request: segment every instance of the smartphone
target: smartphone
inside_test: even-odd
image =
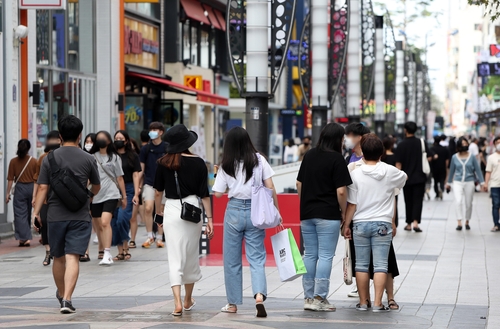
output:
[[[160,225],[163,225],[163,216],[156,214],[155,213],[154,222]]]

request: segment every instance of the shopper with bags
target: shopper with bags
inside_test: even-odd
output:
[[[344,128],[337,123],[330,123],[323,128],[319,138],[318,144],[305,155],[300,167],[297,179],[297,188],[300,201],[300,213],[301,227],[305,251],[304,260],[307,272],[303,277],[304,301],[304,309],[315,311],[335,311],[335,306],[330,304],[327,299],[329,292],[331,270],[340,230],[341,222],[344,218],[346,206],[347,186],[352,183],[351,179],[341,152],[344,138]]]
[[[264,244],[265,230],[255,227],[252,221],[254,215],[252,210],[255,206],[252,199],[252,186],[263,182],[264,186],[272,191],[274,206],[279,210],[277,198],[272,178],[274,172],[264,157],[259,154],[253,145],[247,131],[240,127],[234,127],[228,132],[224,141],[223,158],[213,188],[216,197],[220,197],[228,190],[229,202],[225,213],[223,247],[225,284],[228,304],[220,310],[226,313],[237,313],[237,305],[241,305],[243,300],[242,273],[242,243],[244,238],[247,259],[250,264],[253,295],[256,301],[257,317],[266,317],[267,315],[264,305],[267,294],[267,287],[265,271],[266,253]],[[254,176],[262,178],[257,182]]]
[[[156,208],[156,216],[163,216],[163,222],[156,221],[160,226],[165,226],[166,244],[168,254],[169,276],[174,298],[175,307],[172,315],[181,316],[183,311],[191,311],[196,304],[192,297],[194,286],[202,277],[199,262],[199,241],[202,230],[203,220],[199,202],[200,197],[207,217],[206,233],[209,240],[214,236],[211,203],[208,188],[208,171],[203,159],[191,153],[189,149],[196,141],[198,137],[194,131],[188,131],[184,125],[176,125],[168,130],[165,137],[168,142],[167,154],[159,159],[154,183]],[[181,298],[181,285],[185,285],[185,297],[183,302]],[[167,202],[162,206],[163,192]]]
[[[456,228],[458,231],[462,230],[462,220],[465,219],[465,226],[466,230],[470,230],[469,222],[472,214],[472,203],[475,191],[475,181],[476,177],[480,182],[482,188],[484,184],[482,172],[476,157],[472,153],[468,151],[469,147],[468,140],[464,137],[460,137],[457,142],[457,152],[452,156],[449,173],[447,179],[446,189],[450,189],[450,185],[453,181],[453,190],[456,204],[457,222],[458,224]],[[463,211],[464,203],[465,205],[465,215]]]
[[[6,203],[10,203],[11,197],[14,197],[13,205],[14,217],[15,238],[19,243],[19,247],[29,247],[32,238],[31,225],[31,213],[34,190],[35,175],[37,170],[37,160],[28,154],[31,147],[30,141],[26,139],[22,139],[18,141],[17,156],[10,161],[7,176],[7,190]]]
[[[371,303],[368,295],[370,276],[369,271],[370,257],[373,257],[375,296],[373,312],[382,312],[391,310],[382,304],[382,298],[386,282],[388,267],[388,256],[392,239],[394,212],[395,189],[401,189],[405,184],[407,177],[405,173],[392,166],[380,161],[384,151],[383,142],[374,134],[363,135],[361,146],[365,164],[351,172],[352,185],[348,186],[348,201],[344,231],[344,238],[349,239],[355,236],[354,242],[356,253],[356,281],[358,288],[360,303],[355,307],[361,311],[366,311]],[[352,233],[349,226],[352,220],[353,228]]]
[[[101,131],[96,134],[96,142],[93,146],[90,152],[94,157],[97,163],[101,184],[101,190],[93,199],[91,207],[91,214],[97,228],[99,248],[99,254],[98,259],[101,259],[99,265],[109,265],[113,264],[113,258],[111,255],[110,250],[112,239],[112,234],[111,221],[116,208],[119,206],[126,210],[127,204],[127,196],[123,176],[122,162],[120,157],[116,151],[111,135],[106,131]]]

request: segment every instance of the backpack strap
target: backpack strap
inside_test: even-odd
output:
[[[60,170],[60,169],[55,160],[55,157],[52,150],[48,155],[48,159],[50,166],[50,167],[52,174]]]

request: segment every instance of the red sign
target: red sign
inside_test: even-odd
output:
[[[147,39],[143,39],[141,32],[130,30],[129,26],[124,26],[124,32],[125,36],[124,49],[125,54],[141,54],[144,52],[155,54],[159,54],[159,42],[152,40]]]

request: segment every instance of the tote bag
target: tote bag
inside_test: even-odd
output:
[[[292,281],[304,274],[307,273],[303,260],[291,229],[282,229],[281,231],[271,237],[273,252],[277,268],[282,282]]]
[[[424,174],[428,175],[430,172],[430,167],[429,162],[427,158],[427,154],[425,148],[424,140],[422,139],[421,138],[422,156],[422,169]]]
[[[260,229],[274,228],[280,224],[281,217],[273,201],[273,190],[264,186],[263,181],[263,168],[261,164],[261,158],[259,154],[257,154],[259,161],[258,166],[254,167],[253,174],[251,202],[251,221],[254,226]]]
[[[350,285],[354,282],[353,281],[352,262],[350,245],[349,240],[345,239],[345,255],[343,260],[343,264],[344,282],[346,285]]]

